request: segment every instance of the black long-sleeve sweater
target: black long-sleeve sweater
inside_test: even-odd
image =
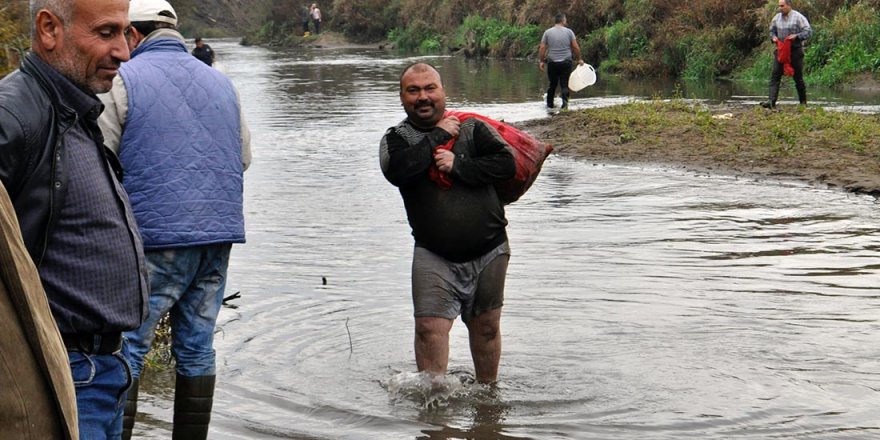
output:
[[[387,131],[381,142],[380,159],[382,170],[387,180],[399,188],[416,244],[454,262],[468,261],[483,255],[507,240],[504,208],[495,191],[493,183],[511,178],[515,173],[516,167],[511,148],[492,127],[476,118],[470,118],[461,123],[459,135],[452,149],[455,159],[451,173],[452,187],[444,190],[428,177],[428,170],[434,162],[433,154],[436,148],[450,140],[451,136],[441,128],[422,130],[405,121]]]

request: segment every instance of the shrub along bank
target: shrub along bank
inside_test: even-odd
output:
[[[333,5],[334,26],[348,37],[357,40],[389,38],[401,50],[425,52],[461,52],[468,56],[535,57],[542,32],[553,23],[552,17],[558,11],[568,14],[568,23],[578,36],[584,58],[602,72],[632,76],[668,76],[688,78],[728,77],[766,81],[771,66],[772,48],[768,35],[769,21],[778,10],[776,1],[758,0],[707,0],[699,2],[682,2],[670,0],[585,0],[577,2],[562,0],[396,0],[381,2],[382,7],[369,8],[378,0],[336,0]],[[795,0],[795,9],[807,15],[816,33],[806,46],[806,73],[811,84],[837,85],[860,73],[880,74],[880,0]]]

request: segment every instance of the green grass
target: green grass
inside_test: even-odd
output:
[[[622,143],[641,142],[651,145],[663,142],[657,133],[682,130],[702,136],[706,144],[747,144],[759,150],[762,157],[777,157],[798,154],[798,150],[810,148],[834,148],[848,150],[880,160],[880,127],[877,116],[845,112],[828,111],[820,107],[793,107],[784,111],[769,112],[757,107],[747,111],[732,120],[716,119],[709,108],[680,99],[663,100],[655,99],[647,102],[635,102],[613,107],[587,110],[589,118],[618,132]]]

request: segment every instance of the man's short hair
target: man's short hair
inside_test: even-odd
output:
[[[169,23],[149,21],[143,21],[139,22],[132,22],[131,25],[133,27],[142,35],[147,36],[156,30],[162,28],[175,29],[175,26]]]
[[[563,13],[557,13],[554,18],[556,24],[562,23],[566,19],[566,15]]]
[[[29,5],[30,10],[31,26],[30,30],[32,40],[36,38],[36,16],[39,11],[45,9],[54,14],[62,23],[63,29],[67,30],[71,24],[75,0],[30,0]]]
[[[438,73],[439,77],[439,71],[436,67],[429,63],[418,61],[420,62],[415,62],[408,65],[403,69],[399,77],[399,82],[402,92],[402,79],[408,72],[412,70],[418,72],[420,72],[432,70]]]

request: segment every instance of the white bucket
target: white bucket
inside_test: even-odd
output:
[[[588,64],[582,64],[572,71],[569,80],[569,89],[574,92],[576,92],[588,86],[595,84],[596,80],[595,72],[592,66]]]

